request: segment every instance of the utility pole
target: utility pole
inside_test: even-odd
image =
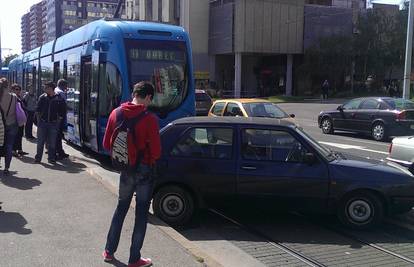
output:
[[[413,31],[413,21],[414,9],[413,0],[411,0],[409,6],[408,24],[407,31],[406,51],[405,60],[404,82],[403,91],[403,95],[402,97],[407,100],[410,96],[410,85],[412,57],[412,53]]]

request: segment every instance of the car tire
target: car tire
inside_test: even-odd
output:
[[[371,129],[371,135],[374,140],[379,141],[385,141],[387,138],[385,126],[382,122],[376,122],[378,123],[374,123]]]
[[[322,119],[321,124],[321,128],[323,133],[326,134],[332,134],[334,133],[333,122],[330,118],[326,117]]]
[[[185,225],[191,218],[194,212],[195,208],[193,197],[191,195],[188,191],[178,186],[166,186],[157,191],[154,196],[152,206],[153,204],[153,210],[155,215],[167,223],[173,226],[178,226]]]
[[[366,191],[360,191],[358,192],[352,193],[345,196],[341,201],[337,211],[337,215],[342,224],[348,227],[359,230],[369,228],[374,226],[381,222],[384,216],[384,208],[383,204],[379,198],[374,194],[370,192]]]

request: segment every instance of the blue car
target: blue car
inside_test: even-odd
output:
[[[397,164],[360,158],[350,158],[323,147],[292,122],[284,119],[225,117],[190,117],[177,120],[162,129],[161,134],[163,153],[158,163],[158,177],[154,190],[153,209],[155,214],[168,223],[174,225],[182,225],[189,221],[196,209],[208,207],[213,201],[217,202],[235,200],[263,201],[268,204],[283,204],[290,208],[318,212],[336,213],[342,223],[356,229],[366,228],[379,223],[386,214],[408,212],[414,205],[414,175],[407,169]]]

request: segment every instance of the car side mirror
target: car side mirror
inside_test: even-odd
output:
[[[305,154],[304,157],[304,162],[310,165],[312,165],[316,163],[317,161],[317,159],[314,153],[309,153],[309,152]]]
[[[345,110],[344,109],[342,105],[341,105],[337,107],[337,110],[341,111]]]
[[[295,114],[289,114],[289,117],[294,118],[295,118]]]

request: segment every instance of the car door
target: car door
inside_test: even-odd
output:
[[[362,101],[361,99],[353,99],[338,108],[339,112],[334,116],[333,115],[333,120],[334,128],[337,129],[349,131],[354,131],[356,128],[354,124],[354,117]]]
[[[251,198],[255,200],[276,201],[301,209],[312,210],[318,210],[325,207],[328,194],[328,172],[326,163],[319,159],[311,164],[305,162],[306,153],[315,153],[307,143],[298,136],[286,129],[242,128],[240,131],[241,149],[238,164],[238,170],[237,193],[242,199]]]
[[[371,130],[372,122],[376,117],[377,116],[380,104],[376,99],[367,99],[363,101],[362,102],[354,116],[356,131],[366,132],[370,132]]]
[[[168,157],[167,167],[164,172],[163,177],[167,176],[169,180],[190,186],[206,200],[221,199],[235,194],[236,173],[235,168],[236,163],[234,149],[234,131],[232,127],[196,126],[195,127],[187,128],[179,139],[172,147]]]

